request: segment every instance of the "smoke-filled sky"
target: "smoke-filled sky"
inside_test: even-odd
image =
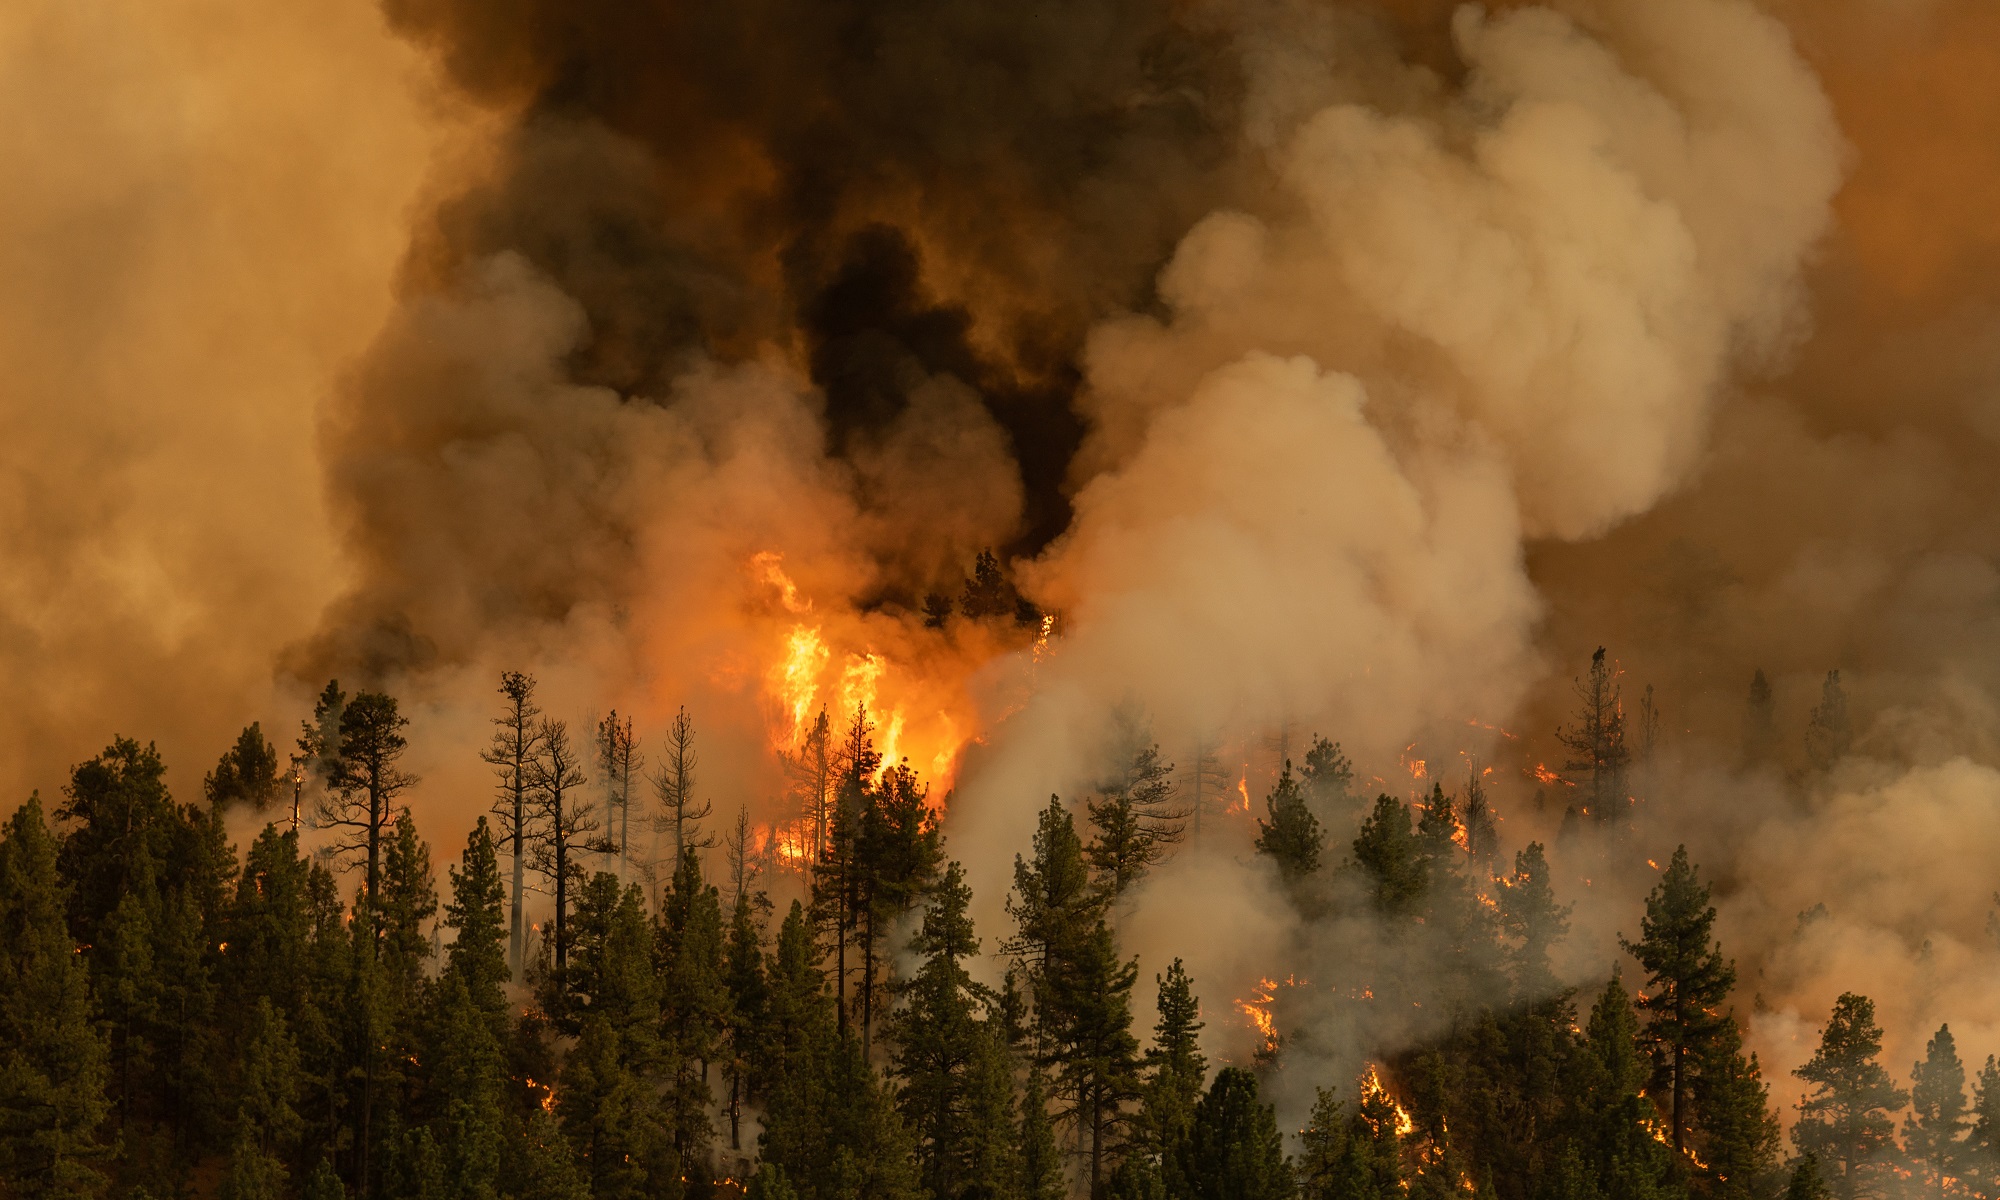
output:
[[[445,844],[483,803],[475,753],[499,668],[538,671],[548,707],[578,720],[613,706],[655,729],[686,703],[708,736],[707,786],[770,815],[788,723],[772,687],[799,629],[821,639],[815,703],[873,687],[918,769],[953,777],[949,832],[992,918],[1039,801],[1091,777],[1111,711],[1144,711],[1170,759],[1211,738],[1275,762],[1273,734],[1328,733],[1396,787],[1407,746],[1504,763],[1509,845],[1554,830],[1513,761],[1551,760],[1571,678],[1601,644],[1664,713],[1662,765],[1634,835],[1651,848],[1685,840],[1719,883],[1725,944],[1744,966],[1741,1008],[1780,1099],[1834,993],[1874,990],[1900,1067],[1945,1018],[1976,1053],[2000,1050],[2000,950],[1988,929],[2000,858],[2000,345],[2000,13],[1982,0],[1570,0],[1472,7],[1431,0],[1091,0],[1065,5],[756,2],[726,7],[544,1],[22,2],[0,17],[0,673],[0,795],[17,802],[120,733],[159,740],[184,796],[242,724],[259,719],[281,745],[324,679],[394,688],[413,712],[419,815]],[[1220,850],[1182,855],[1127,916],[1141,955],[1183,954],[1220,997],[1289,954],[1330,955],[1361,934],[1284,928],[1256,863]],[[955,593],[982,548],[1060,625],[1040,655],[1005,621],[924,626],[926,593]],[[1648,879],[1575,867],[1575,978],[1602,978]],[[1798,786],[1803,725],[1830,668],[1848,683],[1860,739],[1832,779]],[[1740,771],[1743,696],[1758,666],[1774,681],[1783,761]]]

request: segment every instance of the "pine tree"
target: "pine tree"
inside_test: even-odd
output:
[[[1255,1077],[1241,1068],[1229,1067],[1219,1072],[1207,1095],[1197,1105],[1189,1137],[1181,1151],[1181,1176],[1191,1185],[1187,1194],[1193,1200],[1290,1200],[1297,1192],[1290,1161],[1285,1157],[1273,1109],[1259,1101]]]
[[[401,731],[407,724],[393,697],[381,693],[361,692],[349,699],[339,713],[339,741],[328,778],[330,793],[322,799],[316,815],[318,828],[338,830],[331,852],[350,867],[365,863],[364,892],[369,921],[378,920],[376,909],[380,894],[383,835],[394,819],[394,800],[418,782],[417,777],[398,766],[408,744]]]
[[[1115,716],[1117,767],[1098,787],[1098,798],[1085,802],[1089,820],[1097,832],[1086,852],[1098,886],[1109,900],[1115,901],[1182,839],[1189,813],[1175,804],[1174,765],[1161,762],[1158,745],[1152,743],[1136,715],[1123,709]]]
[[[631,717],[621,720],[614,708],[598,725],[596,732],[597,766],[606,785],[607,813],[616,813],[617,833],[613,840],[618,845],[619,865],[618,876],[622,882],[631,874],[633,854],[630,832],[630,806],[633,777],[644,767],[644,755],[637,747]]]
[[[1853,738],[1848,709],[1848,702],[1838,669],[1828,672],[1823,684],[1821,703],[1812,711],[1805,737],[1805,748],[1808,761],[1815,770],[1825,773],[1849,752]]]
[[[595,836],[603,827],[582,792],[588,777],[570,740],[566,721],[543,719],[538,728],[534,753],[526,767],[531,809],[529,826],[532,831],[529,865],[547,880],[554,899],[550,945],[553,968],[559,977],[567,966],[570,940],[568,924],[572,886],[583,877],[583,853],[606,851],[609,844]]]
[[[984,1142],[974,1137],[974,1104],[986,1034],[979,1012],[988,998],[963,966],[980,948],[968,911],[972,899],[960,866],[954,861],[932,891],[923,922],[909,949],[921,965],[902,989],[903,1004],[890,1020],[893,1070],[902,1083],[895,1101],[914,1139],[919,1180],[935,1196],[957,1196],[970,1187],[997,1188],[1000,1180],[975,1176],[978,1165],[968,1154]]]
[[[1272,859],[1285,883],[1296,888],[1318,871],[1323,847],[1323,839],[1319,823],[1310,810],[1289,762],[1285,761],[1275,788],[1266,798],[1269,821],[1258,819],[1259,836],[1256,841],[1258,851]]]
[[[1220,761],[1217,744],[1211,738],[1204,736],[1195,740],[1192,756],[1179,790],[1188,798],[1189,831],[1196,840],[1201,837],[1204,817],[1219,804],[1226,806],[1228,782]]]
[[[728,998],[725,1022],[726,1056],[722,1059],[729,1090],[725,1106],[730,1128],[730,1149],[741,1149],[741,1118],[743,1102],[749,1098],[747,1085],[757,1059],[757,1043],[767,1016],[769,997],[761,946],[762,934],[752,897],[739,885],[732,914],[724,967],[724,983]]]
[[[1157,1165],[1163,1188],[1175,1196],[1187,1195],[1191,1184],[1181,1174],[1186,1162],[1185,1150],[1205,1084],[1207,1064],[1197,1045],[1197,1036],[1204,1025],[1199,1019],[1200,1008],[1181,960],[1176,958],[1164,976],[1157,976],[1158,996],[1154,1043],[1146,1052],[1138,1139],[1148,1158]]]
[[[1968,1128],[1961,1150],[1961,1176],[1972,1194],[1982,1200],[2000,1199],[2000,1061],[1990,1054],[1975,1081]]]
[[[673,860],[677,869],[688,847],[706,848],[713,843],[701,834],[700,823],[712,813],[712,802],[695,800],[696,771],[700,757],[695,748],[695,728],[691,715],[682,706],[668,729],[660,772],[654,779],[655,795],[660,809],[655,819],[659,828],[671,833]]]
[[[1481,770],[1475,769],[1469,772],[1462,825],[1465,833],[1465,848],[1470,860],[1480,868],[1483,877],[1493,872],[1493,865],[1500,852],[1495,817],[1486,796]]]
[[[1813,1058],[1793,1073],[1815,1088],[1799,1107],[1800,1117],[1793,1130],[1793,1143],[1833,1170],[1828,1182],[1838,1200],[1881,1195],[1886,1183],[1890,1157],[1895,1150],[1893,1113],[1906,1103],[1909,1095],[1896,1087],[1878,1061],[1882,1032],[1874,1023],[1873,1001],[1851,992],[1838,997]]]
[[[1653,1050],[1656,1062],[1655,1085],[1667,1089],[1670,1143],[1677,1153],[1685,1150],[1692,1116],[1690,1107],[1696,1063],[1733,1021],[1721,1008],[1736,980],[1733,964],[1724,958],[1710,936],[1717,912],[1709,903],[1710,891],[1689,861],[1685,846],[1680,846],[1648,899],[1639,942],[1620,941],[1648,972],[1647,987],[1652,991],[1638,1002],[1648,1017],[1643,1039]]]
[[[1051,973],[1055,959],[1084,934],[1099,910],[1100,899],[1090,884],[1081,846],[1071,816],[1055,795],[1039,816],[1032,863],[1016,855],[1014,891],[1007,901],[1007,911],[1016,923],[1017,935],[1004,948],[1017,959],[1028,976],[1031,991]]]
[[[1759,667],[1753,674],[1745,704],[1742,743],[1742,761],[1747,768],[1769,762],[1775,757],[1778,743],[1773,690],[1763,670]]]
[[[1763,1180],[1776,1165],[1780,1136],[1779,1125],[1768,1104],[1768,1093],[1757,1057],[1743,1055],[1741,1034],[1733,1021],[1727,1021],[1696,1061],[1692,1092],[1694,1101],[1693,1141],[1699,1149],[1697,1170],[1705,1192],[1712,1197],[1749,1197],[1759,1194]]]
[[[1345,826],[1353,821],[1358,797],[1353,793],[1354,772],[1352,764],[1340,745],[1316,734],[1306,753],[1300,774],[1305,797],[1322,824]]]
[[[498,1193],[509,1133],[504,1104],[505,1065],[492,1014],[474,999],[467,982],[479,974],[455,961],[437,985],[422,1052],[428,1112],[435,1142],[442,1149],[441,1172],[452,1200],[492,1200]],[[501,955],[497,904],[492,911],[494,929],[487,946],[494,957]]]
[[[1514,999],[1524,1003],[1537,1002],[1558,994],[1559,986],[1551,964],[1550,949],[1567,935],[1571,905],[1558,904],[1549,879],[1550,872],[1541,843],[1535,841],[1516,853],[1513,874],[1504,881],[1498,899],[1501,929],[1515,942],[1508,953]]]
[[[304,1126],[295,1106],[302,1088],[298,1050],[284,1021],[267,999],[259,999],[245,1030],[242,1053],[233,1091],[237,1099],[236,1132],[224,1193],[242,1199],[281,1196],[288,1173],[283,1162],[293,1152]]]
[[[1015,1194],[1025,1200],[1064,1200],[1067,1195],[1062,1156],[1048,1111],[1048,1099],[1045,1079],[1039,1068],[1031,1064],[1020,1104],[1019,1140],[1020,1150],[1020,1175]]]
[[[959,610],[967,619],[976,620],[1014,616],[1019,603],[1018,597],[1002,571],[998,559],[991,550],[982,550],[976,557],[972,577],[968,580],[958,604]]]
[[[1913,1065],[1910,1094],[1911,1111],[1905,1122],[1905,1150],[1926,1189],[1936,1196],[1944,1197],[1949,1179],[1961,1176],[1962,1149],[1969,1122],[1965,1089],[1965,1072],[1948,1025],[1942,1025],[1926,1046],[1926,1058]]]
[[[1650,1069],[1639,1053],[1639,1024],[1622,977],[1616,971],[1592,1007],[1576,1067],[1568,1074],[1573,1090],[1573,1138],[1566,1152],[1572,1158],[1566,1169],[1572,1194],[1580,1186],[1583,1194],[1658,1196],[1676,1169],[1671,1150],[1654,1139],[1656,1108],[1645,1094]]]
[[[95,1195],[104,1184],[94,1164],[107,1154],[97,1135],[110,1110],[104,1095],[108,1050],[92,1019],[86,969],[61,915],[70,891],[57,872],[57,848],[44,822],[39,797],[32,797],[13,814],[0,841],[0,1186],[21,1200]]]
[[[855,875],[859,885],[856,899],[860,917],[857,941],[862,967],[859,991],[863,1051],[871,1050],[876,1003],[888,971],[883,959],[886,932],[905,916],[934,877],[941,857],[940,836],[928,803],[928,792],[905,762],[886,769],[877,787],[866,793],[855,857]]]
[[[1607,663],[1605,648],[1599,647],[1593,655],[1589,675],[1574,684],[1579,706],[1574,723],[1557,730],[1557,737],[1571,755],[1564,769],[1584,776],[1583,813],[1602,821],[1621,816],[1628,806],[1626,776],[1631,756],[1625,742],[1624,717],[1616,673]]]
[[[707,1080],[707,1064],[718,1056],[729,998],[724,977],[724,940],[718,891],[705,883],[696,849],[686,845],[661,922],[656,953],[661,975],[661,1016],[669,1067],[665,1105],[675,1153],[683,1164],[706,1160],[713,1131],[707,1115],[713,1099]]]
[[[551,1114],[539,1109],[529,1119],[525,1135],[516,1152],[517,1161],[512,1170],[505,1193],[514,1200],[593,1200],[593,1194],[583,1173],[577,1164],[575,1152]]]
[[[264,737],[259,724],[254,722],[243,730],[231,748],[223,754],[216,767],[204,780],[204,793],[211,806],[219,809],[242,803],[260,811],[275,800],[279,787],[277,752]]]
[[[1830,1200],[1831,1195],[1822,1177],[1817,1157],[1809,1152],[1800,1156],[1789,1179],[1784,1195],[1784,1200]]]
[[[491,742],[481,757],[495,768],[497,793],[492,812],[499,822],[500,846],[511,859],[510,912],[508,962],[512,978],[523,978],[525,943],[523,904],[530,843],[531,795],[530,767],[540,754],[540,709],[534,704],[535,677],[516,671],[503,672],[499,691],[506,701],[502,713],[491,721],[495,728]]]
[[[1369,882],[1376,911],[1383,916],[1408,916],[1422,899],[1426,884],[1426,865],[1412,826],[1409,807],[1386,794],[1378,796],[1372,814],[1363,822],[1353,845],[1353,859]]]
[[[505,947],[507,932],[502,911],[505,894],[498,867],[496,849],[486,817],[481,815],[469,837],[459,867],[448,868],[452,897],[445,907],[445,923],[457,934],[446,953],[448,974],[460,980],[472,1004],[489,1016],[497,1034],[505,1029],[507,1003],[503,986],[510,980]]]

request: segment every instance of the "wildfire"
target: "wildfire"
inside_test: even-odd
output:
[[[1276,1051],[1280,1042],[1271,1009],[1277,986],[1276,980],[1261,977],[1250,999],[1246,1000],[1240,999],[1235,1002],[1238,1009],[1248,1017],[1251,1027],[1257,1030],[1263,1040],[1263,1051],[1268,1054]]]
[[[811,821],[800,819],[776,825],[760,825],[755,828],[753,847],[756,853],[773,857],[779,865],[787,869],[804,872],[812,863],[813,857]]]
[[[1413,742],[1404,748],[1399,760],[1409,772],[1413,779],[1421,780],[1427,777],[1427,763],[1425,759],[1412,757],[1411,753],[1417,744]]]
[[[1056,617],[1052,614],[1045,614],[1042,618],[1033,649],[1033,661],[1038,664],[1042,661],[1048,649],[1048,645],[1054,628]]]
[[[1542,763],[1538,763],[1526,773],[1537,782],[1545,786],[1561,785],[1566,786],[1574,786],[1572,782],[1565,778]]]
[[[1395,1132],[1400,1137],[1407,1137],[1414,1132],[1414,1122],[1407,1110],[1387,1091],[1380,1078],[1377,1067],[1371,1063],[1361,1082],[1361,1100],[1364,1107],[1372,1102],[1387,1104],[1395,1113]]]
[[[1245,774],[1240,777],[1236,786],[1240,797],[1241,807],[1238,811],[1247,814],[1251,811],[1249,794],[1247,787],[1247,764]]]
[[[817,679],[830,657],[818,626],[801,625],[794,626],[788,638],[785,656],[773,674],[773,684],[792,725],[781,749],[791,749],[803,738],[809,726],[818,690]]]
[[[553,1113],[555,1102],[555,1090],[553,1086],[539,1084],[532,1077],[524,1079],[526,1086],[532,1092],[542,1092],[539,1101],[539,1105],[544,1112]]]

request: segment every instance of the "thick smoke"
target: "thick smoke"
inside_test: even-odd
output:
[[[1741,1009],[1780,1100],[1834,993],[1876,988],[1898,1066],[1947,1018],[1973,1054],[2000,1048],[1989,874],[2000,780],[1993,306],[2000,18],[1973,0],[1563,0],[1542,4],[1096,1],[1031,10],[991,3],[694,6],[386,0],[381,12],[124,13],[115,39],[74,6],[27,5],[0,17],[4,184],[6,483],[0,485],[0,659],[17,683],[0,775],[18,798],[118,732],[163,736],[183,794],[244,719],[286,729],[323,679],[393,686],[412,708],[435,841],[477,809],[477,746],[497,669],[534,668],[561,716],[615,705],[653,729],[685,702],[707,739],[706,791],[775,812],[773,670],[793,629],[816,629],[832,663],[812,702],[832,702],[842,663],[885,662],[931,773],[956,776],[949,830],[996,936],[1009,865],[1049,792],[1072,797],[1101,771],[1109,713],[1145,711],[1170,760],[1219,744],[1253,802],[1310,731],[1344,740],[1368,789],[1403,790],[1399,752],[1494,762],[1507,847],[1556,836],[1563,801],[1539,805],[1514,768],[1548,757],[1570,674],[1602,643],[1620,660],[1628,703],[1650,682],[1666,721],[1629,844],[1566,843],[1556,861],[1578,921],[1564,969],[1579,984],[1603,978],[1651,880],[1636,864],[1685,842],[1719,885],[1725,948],[1742,963]],[[1240,817],[1157,870],[1120,918],[1146,975],[1188,956],[1220,1055],[1254,1044],[1229,1007],[1267,973],[1314,978],[1402,953],[1366,921],[1294,927]],[[920,608],[990,546],[1059,631],[1038,653],[1006,618],[925,625]],[[1363,1027],[1299,1000],[1280,1009],[1328,1078],[1428,1030],[1414,1015]],[[1826,670],[1848,681],[1859,739],[1831,775],[1807,774],[1798,738]],[[1773,679],[1783,743],[1774,761],[1743,763],[1742,698],[1756,666]]]

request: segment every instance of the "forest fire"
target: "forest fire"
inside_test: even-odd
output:
[[[1265,977],[1260,979],[1250,998],[1236,1000],[1235,1005],[1249,1020],[1251,1027],[1255,1029],[1262,1039],[1261,1053],[1274,1054],[1279,1047],[1279,1037],[1272,1012],[1272,1006],[1278,985],[1275,980]]]
[[[771,664],[763,675],[769,726],[767,742],[781,758],[798,759],[823,738],[831,754],[858,715],[868,723],[881,761],[875,779],[905,760],[931,785],[934,806],[948,791],[967,721],[956,714],[965,703],[958,681],[972,668],[960,657],[921,656],[904,629],[892,623],[870,623],[859,615],[829,612],[818,622],[785,622],[776,633]],[[747,567],[752,581],[789,616],[819,610],[785,571],[781,556],[766,552],[754,556]]]
[[[1385,1087],[1381,1079],[1376,1065],[1371,1063],[1361,1080],[1360,1099],[1364,1107],[1377,1104],[1386,1104],[1394,1113],[1394,1131],[1398,1137],[1407,1137],[1414,1132],[1414,1122],[1410,1114]]]

